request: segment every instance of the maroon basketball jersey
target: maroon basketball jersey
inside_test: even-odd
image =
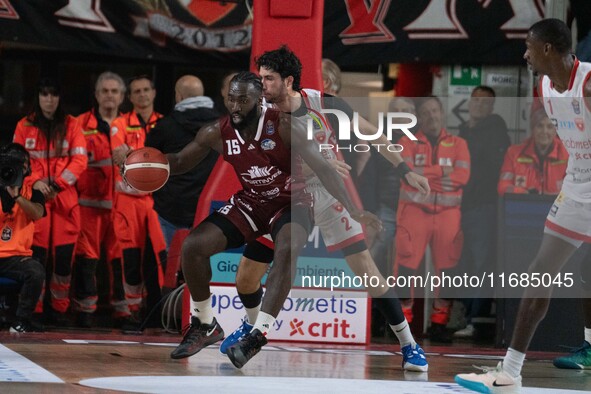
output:
[[[234,195],[245,202],[254,202],[257,206],[263,204],[267,210],[279,210],[291,203],[311,205],[312,198],[305,190],[305,182],[301,170],[301,161],[299,157],[295,158],[293,168],[291,158],[291,149],[284,144],[278,132],[280,111],[268,108],[262,108],[263,113],[259,120],[255,138],[249,141],[245,141],[238,131],[233,128],[228,115],[220,119],[220,126],[223,143],[223,158],[232,165],[241,183],[243,190]]]

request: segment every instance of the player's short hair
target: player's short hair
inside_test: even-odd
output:
[[[483,85],[479,85],[472,90],[472,93],[479,90],[490,94],[492,97],[496,97],[496,94],[493,88],[489,86]]]
[[[551,44],[559,54],[568,54],[572,48],[572,37],[571,32],[567,25],[561,20],[554,18],[547,19],[544,19],[532,25],[529,30],[530,34],[536,39],[545,43]]]
[[[341,88],[341,71],[337,64],[331,60],[326,58],[322,60],[322,69],[323,79],[328,80],[330,84],[329,88],[334,92],[338,94]]]
[[[293,76],[293,89],[297,91],[301,90],[300,81],[301,83],[302,64],[298,57],[285,45],[283,45],[278,49],[266,52],[255,59],[255,63],[259,69],[264,67],[276,72],[284,79],[290,76]]]
[[[253,73],[248,71],[243,71],[238,73],[231,79],[230,84],[237,82],[247,83],[252,84],[255,89],[260,93],[262,93],[263,87],[260,77]]]

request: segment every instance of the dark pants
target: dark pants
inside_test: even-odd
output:
[[[15,256],[6,258],[0,258],[0,276],[14,280],[22,284],[21,290],[19,294],[19,302],[16,315],[18,319],[30,320],[38,300],[40,296],[45,278],[45,269],[41,263],[31,257],[25,256]]]
[[[385,276],[391,275],[393,268],[393,255],[392,250],[394,242],[394,238],[396,227],[396,210],[390,207],[380,206],[376,214],[381,219],[383,226],[383,231],[379,233],[370,249],[370,252],[380,272]]]
[[[480,277],[484,271],[489,272],[495,272],[496,242],[496,206],[493,204],[484,205],[462,212],[462,228],[464,235],[464,242],[461,260],[459,266],[462,271],[472,275],[477,275]],[[471,289],[471,293],[463,301],[466,307],[466,316],[469,324],[472,323],[482,322],[481,318],[490,318],[490,313],[492,302],[491,294],[481,294],[475,289]]]

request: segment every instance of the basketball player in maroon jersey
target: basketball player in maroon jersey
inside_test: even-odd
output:
[[[241,72],[232,79],[226,104],[229,114],[213,124],[204,127],[197,133],[196,138],[179,153],[167,155],[172,173],[181,173],[197,165],[211,149],[218,150],[234,168],[243,188],[230,199],[229,203],[207,218],[191,232],[183,244],[182,265],[186,282],[192,297],[192,312],[191,325],[180,344],[170,355],[175,359],[188,357],[223,338],[224,332],[213,315],[209,283],[212,276],[209,257],[226,249],[236,248],[264,234],[270,233],[275,243],[274,259],[261,309],[252,331],[227,350],[227,354],[234,365],[240,368],[267,343],[265,336],[274,322],[291,288],[292,274],[299,252],[306,242],[311,225],[311,195],[305,191],[305,183],[297,156],[292,162],[291,148],[296,152],[317,175],[325,186],[349,211],[353,219],[365,224],[380,227],[379,219],[372,214],[358,209],[350,200],[340,176],[319,152],[315,143],[306,139],[305,120],[293,118],[276,110],[262,107],[262,84],[259,77],[249,72]],[[291,127],[297,123],[300,127]]]

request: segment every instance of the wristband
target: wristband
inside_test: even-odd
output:
[[[406,162],[402,162],[396,166],[394,170],[396,175],[400,177],[400,178],[404,180],[406,174],[412,171]]]

